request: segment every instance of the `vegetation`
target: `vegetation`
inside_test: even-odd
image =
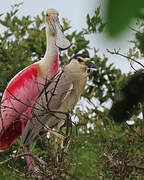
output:
[[[114,0],[109,0],[107,3],[106,13],[107,25],[107,30],[108,34],[112,37],[115,37],[121,34],[124,30],[130,26],[131,22],[137,18],[143,19],[144,17],[143,11],[144,5],[144,1],[142,0],[134,1],[128,0],[124,1],[120,1],[118,2]]]
[[[72,56],[77,53],[82,53],[93,54],[92,58],[98,66],[97,70],[91,73],[88,84],[81,98],[86,103],[82,106],[81,100],[76,107],[71,116],[73,120],[79,119],[77,123],[72,123],[71,128],[71,132],[63,150],[60,146],[60,143],[57,151],[54,150],[54,138],[51,133],[49,137],[44,135],[31,146],[31,152],[38,157],[33,159],[42,172],[42,179],[66,179],[75,180],[118,179],[137,179],[144,178],[144,123],[143,119],[136,117],[141,108],[132,116],[135,121],[134,125],[120,124],[115,124],[108,118],[109,108],[107,104],[111,102],[114,98],[115,93],[119,90],[121,84],[128,76],[124,74],[112,64],[109,63],[107,56],[99,57],[96,49],[90,46],[86,36],[91,33],[98,33],[103,32],[105,25],[100,15],[100,8],[97,8],[92,18],[87,14],[87,29],[77,30],[69,34],[70,24],[66,19],[63,19],[63,29],[68,39],[72,42],[72,46],[66,51],[60,53],[61,61],[61,65],[67,64]],[[24,16],[20,19],[16,14],[19,10],[19,5],[15,5],[9,13],[1,15],[0,24],[6,29],[0,36],[0,92],[3,92],[6,87],[8,81],[18,72],[22,69],[35,61],[38,61],[45,53],[46,42],[44,21],[45,21],[44,13],[33,18],[29,16]],[[0,179],[6,180],[37,179],[37,175],[28,173],[23,151],[19,137],[7,152],[0,152]],[[130,49],[126,57],[132,60],[137,60],[143,56],[143,42],[144,36],[143,31],[144,25],[141,19],[140,31],[136,31],[136,38],[134,42],[134,47]],[[65,123],[60,132],[66,133],[67,126]],[[120,52],[114,52],[118,54]]]

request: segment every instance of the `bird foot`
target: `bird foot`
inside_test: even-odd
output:
[[[26,157],[26,162],[28,167],[28,171],[31,172],[36,173],[40,173],[40,169],[36,166],[34,165],[32,161],[33,161],[32,155],[31,154],[29,150],[29,147],[24,147],[24,152],[29,154],[31,155],[26,155],[25,159]]]
[[[32,164],[28,166],[28,171],[34,173],[35,174],[39,174],[41,172],[39,168],[36,166]]]

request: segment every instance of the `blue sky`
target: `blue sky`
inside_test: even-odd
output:
[[[39,14],[43,11],[45,11],[49,8],[54,8],[58,10],[60,15],[60,19],[63,17],[67,18],[71,23],[72,28],[73,26],[73,30],[81,30],[81,29],[86,27],[86,16],[88,12],[91,16],[92,15],[94,11],[99,5],[101,2],[101,8],[104,9],[105,7],[105,2],[107,1],[99,0],[23,0],[25,1],[17,0],[4,0],[6,1],[1,1],[1,3],[0,14],[5,13],[11,9],[11,5],[13,5],[17,3],[24,2],[24,4],[22,5],[18,14],[19,16],[28,15],[29,15],[33,17]],[[109,39],[105,34],[99,34],[88,36],[87,39],[89,39],[91,43],[91,46],[100,49],[99,54],[101,55],[106,52],[106,48],[108,48],[112,50],[114,48],[121,48],[123,52],[127,52],[130,45],[130,43],[128,43],[128,40],[131,40],[132,36],[131,34],[126,32],[120,39],[114,40]],[[128,62],[124,59],[114,55],[112,56],[108,54],[110,61],[108,62],[114,62],[115,66],[121,68],[123,72],[128,72],[132,70]]]

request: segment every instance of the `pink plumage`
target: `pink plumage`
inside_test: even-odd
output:
[[[47,45],[45,54],[43,59],[38,62],[31,65],[27,67],[16,75],[9,83],[3,95],[1,105],[0,131],[0,151],[7,150],[10,146],[18,137],[22,135],[24,129],[28,119],[28,115],[31,113],[32,107],[35,101],[39,95],[44,86],[45,82],[57,73],[59,69],[59,48],[64,49],[68,48],[70,45],[70,43],[65,37],[61,30],[61,25],[60,27],[58,16],[58,12],[53,9],[49,9],[46,13],[46,31]],[[26,160],[28,167],[28,169],[34,171],[38,169],[33,165],[31,157],[27,155]],[[25,147],[23,152],[29,152],[29,147]]]
[[[1,106],[1,113],[2,115],[0,123],[0,130],[1,134],[0,139],[0,151],[8,149],[10,145],[14,142],[14,140],[22,134],[24,128],[27,121],[27,115],[31,112],[31,108],[41,91],[44,86],[44,81],[45,81],[44,77],[43,79],[38,76],[38,66],[37,64],[33,64],[31,65],[20,72],[10,81],[3,95]],[[49,76],[53,76],[58,70],[57,66],[58,64],[58,59],[55,59],[53,66],[55,67]]]

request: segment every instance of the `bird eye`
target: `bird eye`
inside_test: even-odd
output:
[[[78,62],[80,62],[80,63],[84,61],[80,58],[77,58]]]

